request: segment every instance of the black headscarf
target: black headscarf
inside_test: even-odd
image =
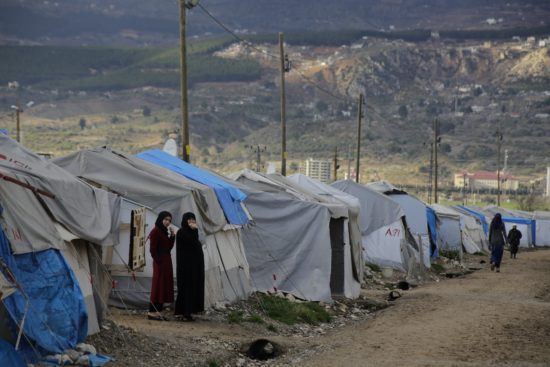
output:
[[[161,233],[167,233],[167,226],[166,228],[163,224],[163,220],[167,217],[173,218],[170,212],[166,211],[161,211],[163,212],[160,212],[156,220],[155,225],[158,228],[163,232]]]
[[[497,229],[506,228],[504,227],[504,223],[502,220],[501,214],[497,212],[491,222],[491,228]]]
[[[193,219],[196,220],[194,213],[190,212],[186,212],[182,217],[181,228],[187,228],[191,229],[188,225],[188,221],[189,219]]]

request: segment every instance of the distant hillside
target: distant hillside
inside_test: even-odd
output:
[[[302,31],[353,29],[383,31],[419,29],[430,30],[457,30],[480,29],[491,30],[545,26],[550,18],[550,2],[543,0],[511,0],[506,2],[498,0],[323,0],[240,0],[203,0],[201,4],[231,29],[243,34]],[[174,44],[178,37],[178,15],[177,2],[172,0],[145,1],[141,0],[120,0],[116,2],[104,0],[67,0],[47,1],[31,0],[3,0],[0,6],[0,42],[8,43],[21,42],[46,44],[95,45],[119,45],[123,44],[146,45]],[[188,13],[188,35],[220,34],[225,32],[198,7]]]

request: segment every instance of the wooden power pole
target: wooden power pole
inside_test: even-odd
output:
[[[182,133],[182,159],[187,162],[190,162],[190,152],[189,129],[188,95],[187,61],[186,38],[186,0],[180,0],[179,3],[180,37],[180,63],[181,67],[180,74],[181,102],[182,124],[181,135]]]
[[[500,207],[501,185],[500,172],[501,174],[500,168],[501,152],[501,148],[503,137],[500,120],[499,122],[499,126],[497,132],[497,206]]]
[[[337,172],[339,167],[338,166],[338,149],[336,146],[334,151],[333,166],[333,180],[335,183],[338,179]]]
[[[433,184],[434,192],[434,203],[438,204],[438,145],[440,141],[438,127],[438,122],[437,118],[435,118],[433,124],[433,131],[434,135],[433,148],[434,170],[434,186]]]
[[[286,177],[286,163],[287,159],[286,142],[286,104],[285,81],[285,72],[289,71],[289,66],[287,65],[288,59],[284,53],[284,37],[283,33],[279,33],[280,64],[280,92],[281,94],[280,99],[281,121],[281,132],[282,136],[281,147],[281,174]]]
[[[16,139],[18,143],[21,143],[21,136],[20,119],[20,115],[22,111],[20,107],[20,105],[18,101],[17,104],[15,111],[16,125]]]
[[[363,113],[362,109],[364,101],[363,100],[363,94],[359,94],[358,109],[358,121],[357,142],[356,164],[356,182],[359,183],[360,158],[361,145],[361,123],[363,115]]]

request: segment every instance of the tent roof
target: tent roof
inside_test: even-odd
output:
[[[105,148],[92,149],[80,151],[54,160],[54,162],[75,175],[106,187],[133,201],[150,207],[157,213],[163,210],[169,211],[173,216],[174,223],[179,223],[180,219],[185,212],[194,211],[202,227],[206,233],[213,233],[222,229],[227,223],[213,190],[206,186],[186,178],[171,171],[140,159]]]
[[[163,151],[157,149],[155,150],[150,150],[137,154],[137,157],[170,170],[183,176],[208,186],[214,190],[229,223],[233,224],[242,225],[248,223],[249,219],[247,214],[243,208],[242,203],[246,198],[246,194],[226,181],[221,179],[216,175],[205,170],[194,166],[186,162]]]
[[[452,218],[458,220],[460,219],[460,213],[459,213],[455,210],[449,207],[444,206],[440,204],[430,204],[431,207],[435,212],[438,217],[445,217]]]
[[[0,173],[54,195],[40,195],[41,202],[37,201],[34,192],[12,183],[0,185],[0,194],[7,197],[3,204],[14,225],[27,236],[32,248],[28,251],[42,250],[53,246],[46,246],[47,241],[41,241],[44,237],[33,226],[41,223],[45,224],[44,208],[38,211],[43,205],[56,221],[60,223],[72,233],[82,239],[98,244],[104,244],[109,245],[115,243],[118,227],[120,204],[120,197],[106,191],[91,186],[75,177],[70,173],[30,151],[6,136],[0,134]],[[38,242],[43,242],[44,246],[37,248],[31,245]],[[31,205],[38,210],[29,210]],[[53,229],[50,234],[54,235]]]
[[[350,180],[343,180],[332,183],[332,186],[355,197],[360,201],[361,207],[361,213],[360,217],[362,234],[367,235],[387,225],[389,225],[397,221],[406,214],[398,203],[386,196],[367,187]]]

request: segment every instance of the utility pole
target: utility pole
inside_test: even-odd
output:
[[[364,101],[363,98],[363,94],[359,94],[358,107],[358,122],[357,143],[356,165],[356,182],[359,183],[360,158],[360,154],[361,134],[361,122],[363,115],[362,109]]]
[[[438,204],[438,145],[440,141],[438,127],[438,122],[437,118],[435,118],[433,124],[434,137],[433,148],[434,171],[434,203]]]
[[[338,180],[337,171],[339,167],[338,164],[338,149],[336,146],[334,151],[333,166],[333,181],[335,182]]]
[[[187,63],[186,31],[186,9],[190,9],[197,5],[199,1],[195,0],[179,0],[179,14],[180,36],[180,63],[181,67],[180,74],[181,102],[182,124],[181,135],[182,133],[182,159],[187,162],[190,162],[190,150],[189,127],[188,96],[188,86]]]
[[[351,153],[351,148],[350,144],[348,144],[347,157],[348,164],[347,171],[347,179],[349,180],[351,176],[351,160],[352,162]],[[549,197],[550,195],[550,194],[548,195]]]
[[[463,188],[462,186],[463,194],[463,205],[466,205],[466,179],[467,173],[465,172],[463,172]]]
[[[500,203],[501,187],[500,175],[501,171],[500,170],[501,148],[503,137],[501,127],[501,123],[499,120],[499,124],[497,132],[497,206],[500,207]]]
[[[430,159],[428,187],[428,196],[427,194],[428,199],[428,203],[431,204],[432,202],[432,194],[433,174],[433,143],[431,143],[430,146]]]
[[[281,82],[280,91],[281,95],[280,98],[281,120],[281,132],[282,136],[281,149],[281,174],[286,177],[286,163],[287,159],[286,142],[286,104],[285,81],[285,73],[290,71],[290,63],[287,56],[284,52],[284,35],[281,31],[279,34],[280,64],[280,84]]]
[[[20,107],[19,101],[18,101],[15,109],[16,127],[16,139],[18,143],[21,143],[21,137],[20,120],[20,116],[21,112],[23,112],[21,108]]]

